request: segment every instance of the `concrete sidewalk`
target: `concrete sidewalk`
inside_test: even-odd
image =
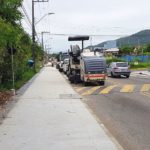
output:
[[[111,140],[106,134],[98,123],[85,106],[80,100],[79,96],[65,80],[61,74],[54,68],[49,67],[45,67],[33,82],[22,96],[15,106],[9,113],[7,118],[3,122],[0,126],[0,150],[114,150],[119,149]]]

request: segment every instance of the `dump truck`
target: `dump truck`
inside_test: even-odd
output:
[[[70,37],[69,36],[68,41],[82,41],[82,48],[80,49],[81,48],[77,45],[71,45],[70,51],[69,54],[69,63],[68,70],[67,74],[69,79],[71,83],[75,83],[82,82],[86,85],[89,83],[95,82],[101,85],[103,85],[105,84],[106,76],[106,60],[99,52],[88,50],[90,49],[84,49],[84,41],[89,39],[89,37],[87,36],[78,36],[76,37]]]

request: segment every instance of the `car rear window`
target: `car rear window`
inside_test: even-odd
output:
[[[119,67],[128,67],[128,63],[116,63],[116,66]]]

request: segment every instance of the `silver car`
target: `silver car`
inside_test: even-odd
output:
[[[130,76],[130,72],[131,74],[130,68],[129,70],[130,67],[127,62],[113,62],[108,66],[107,71],[107,75],[113,77],[121,77],[121,75],[126,76],[128,79]]]

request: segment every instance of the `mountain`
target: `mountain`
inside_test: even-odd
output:
[[[135,46],[140,45],[144,45],[150,43],[150,30],[144,30],[142,31],[141,31],[137,33],[127,37],[121,38],[116,40],[117,42],[117,46],[119,47],[125,45]]]
[[[118,40],[114,40],[115,41],[116,41],[117,48],[118,47],[125,46],[127,45],[132,46],[145,45],[149,43],[150,43],[150,30],[143,30],[130,36],[125,37],[117,39]],[[95,47],[104,47],[104,45],[108,43],[113,42],[113,40],[112,40],[110,41],[106,41],[99,44],[92,46]]]

